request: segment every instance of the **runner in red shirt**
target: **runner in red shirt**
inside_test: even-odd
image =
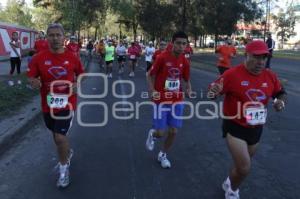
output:
[[[177,32],[173,35],[172,40],[173,46],[172,51],[165,51],[158,56],[151,68],[147,77],[151,95],[155,104],[155,108],[153,116],[153,128],[148,132],[148,136],[146,142],[146,148],[151,151],[154,149],[154,139],[163,137],[164,131],[168,130],[168,135],[161,150],[158,155],[158,160],[161,164],[162,168],[170,168],[171,164],[167,157],[166,153],[168,152],[174,142],[177,131],[182,125],[182,120],[177,117],[183,115],[184,104],[182,102],[183,98],[182,83],[185,82],[185,90],[190,97],[191,93],[190,72],[190,66],[188,60],[184,57],[183,53],[187,43],[187,35],[183,32]]]
[[[189,43],[188,44],[184,51],[185,56],[190,62],[191,58],[191,55],[193,55],[193,50]]]
[[[234,46],[232,45],[232,41],[229,39],[227,39],[226,44],[217,47],[215,53],[219,54],[217,66],[220,74],[222,75],[223,73],[231,67],[231,59],[236,56],[236,50]]]
[[[35,53],[38,53],[44,50],[46,50],[50,47],[48,47],[48,42],[45,38],[44,32],[42,31],[40,31],[39,34],[38,40],[36,40],[34,45]]]
[[[71,36],[70,38],[70,42],[66,45],[66,49],[72,53],[79,58],[80,58],[80,47],[78,43],[76,42],[76,38],[75,36]]]
[[[137,61],[137,60],[140,55],[140,51],[135,44],[135,42],[132,42],[130,47],[127,49],[127,53],[129,58],[129,64],[130,70],[129,77],[134,77],[135,74],[134,74]]]
[[[273,105],[276,111],[281,111],[284,107],[286,94],[277,77],[272,71],[265,69],[265,64],[268,53],[267,45],[262,41],[254,41],[247,44],[246,49],[246,58],[245,63],[233,68],[229,69],[214,82],[210,86],[208,93],[208,98],[215,98],[220,95],[225,95],[223,113],[224,113],[223,126],[223,136],[226,138],[229,150],[234,160],[234,164],[230,172],[229,176],[222,185],[225,192],[225,199],[239,199],[239,192],[238,188],[242,182],[250,172],[251,160],[257,149],[266,119],[267,113],[267,105],[270,98],[274,98]]]
[[[74,114],[74,110],[76,109],[76,95],[73,91],[76,81],[76,77],[83,73],[83,67],[77,56],[70,52],[65,50],[63,46],[64,38],[64,30],[61,24],[54,23],[49,25],[47,31],[47,37],[49,44],[49,49],[41,52],[33,57],[29,65],[28,73],[29,81],[33,88],[40,88],[42,109],[45,123],[48,129],[52,131],[54,140],[57,148],[59,159],[58,167],[60,174],[57,183],[57,187],[66,187],[69,183],[69,170],[70,162],[73,152],[70,148],[68,139],[66,135],[71,125],[72,118]]]

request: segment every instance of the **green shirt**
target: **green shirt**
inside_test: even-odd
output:
[[[114,56],[115,48],[114,46],[109,46],[111,47],[107,46],[105,48],[105,61],[113,61],[114,60]]]

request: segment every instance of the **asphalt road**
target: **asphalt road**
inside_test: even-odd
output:
[[[231,163],[231,159],[222,136],[220,119],[206,120],[193,117],[184,121],[184,126],[179,132],[174,147],[168,156],[172,164],[172,168],[168,170],[162,169],[155,159],[160,146],[158,141],[154,152],[148,152],[145,148],[145,141],[148,131],[151,126],[151,106],[140,106],[138,111],[131,111],[132,107],[136,110],[139,104],[145,101],[140,95],[147,90],[144,69],[139,67],[135,78],[129,79],[127,75],[117,76],[115,72],[114,78],[107,81],[108,94],[103,98],[80,98],[81,113],[76,116],[70,135],[71,144],[75,151],[71,167],[71,186],[64,190],[58,190],[55,185],[56,175],[53,169],[57,162],[51,135],[44,125],[42,119],[33,124],[32,130],[0,158],[0,199],[58,199],[62,198],[79,199],[83,198],[128,199],[148,199],[152,198],[161,199],[224,199],[224,193],[221,188],[221,184],[226,176]],[[300,157],[299,148],[300,140],[299,93],[295,90],[289,94],[289,103],[283,113],[275,113],[270,106],[268,122],[265,127],[260,147],[253,161],[251,173],[241,187],[240,193],[241,199],[300,199]],[[217,77],[217,73],[196,69],[192,69],[191,79],[193,88],[197,93],[197,98],[188,100],[196,107],[196,103],[203,102],[197,111],[201,116],[207,115],[206,108],[213,108],[205,103],[206,99],[201,95],[205,93],[208,84]],[[105,81],[99,77],[88,77],[82,84],[82,94],[103,94]],[[293,61],[279,60],[287,67],[282,67],[274,58],[274,70],[284,73],[299,85],[299,78],[294,78],[296,73],[300,73],[299,64]],[[116,112],[117,116],[134,118],[123,120],[114,118],[110,108],[114,106],[121,108],[128,108],[128,112]],[[78,124],[78,120],[88,125],[101,123],[106,120],[104,112],[106,104],[108,109],[107,116],[107,125],[100,127],[86,127]],[[89,68],[90,72],[99,74],[99,66],[93,62]],[[133,97],[123,98],[112,94],[115,87],[115,94],[121,95],[134,93]],[[212,56],[197,56],[193,60],[211,59]],[[119,80],[130,80],[134,86],[134,91],[130,82],[115,83]],[[191,108],[186,108],[185,115],[189,115]]]

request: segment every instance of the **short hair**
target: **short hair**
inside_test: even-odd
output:
[[[188,40],[188,37],[184,31],[178,31],[174,33],[172,37],[172,42],[173,42],[178,38],[184,38]]]
[[[48,25],[46,33],[48,34],[48,33],[50,29],[54,29],[55,28],[60,29],[64,36],[64,31],[65,33],[63,26],[59,23],[52,23]]]

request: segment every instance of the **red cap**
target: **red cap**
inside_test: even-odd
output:
[[[246,45],[246,50],[245,48],[246,53],[249,53],[255,55],[260,55],[269,54],[268,48],[266,43],[260,40],[256,40],[251,42]]]

